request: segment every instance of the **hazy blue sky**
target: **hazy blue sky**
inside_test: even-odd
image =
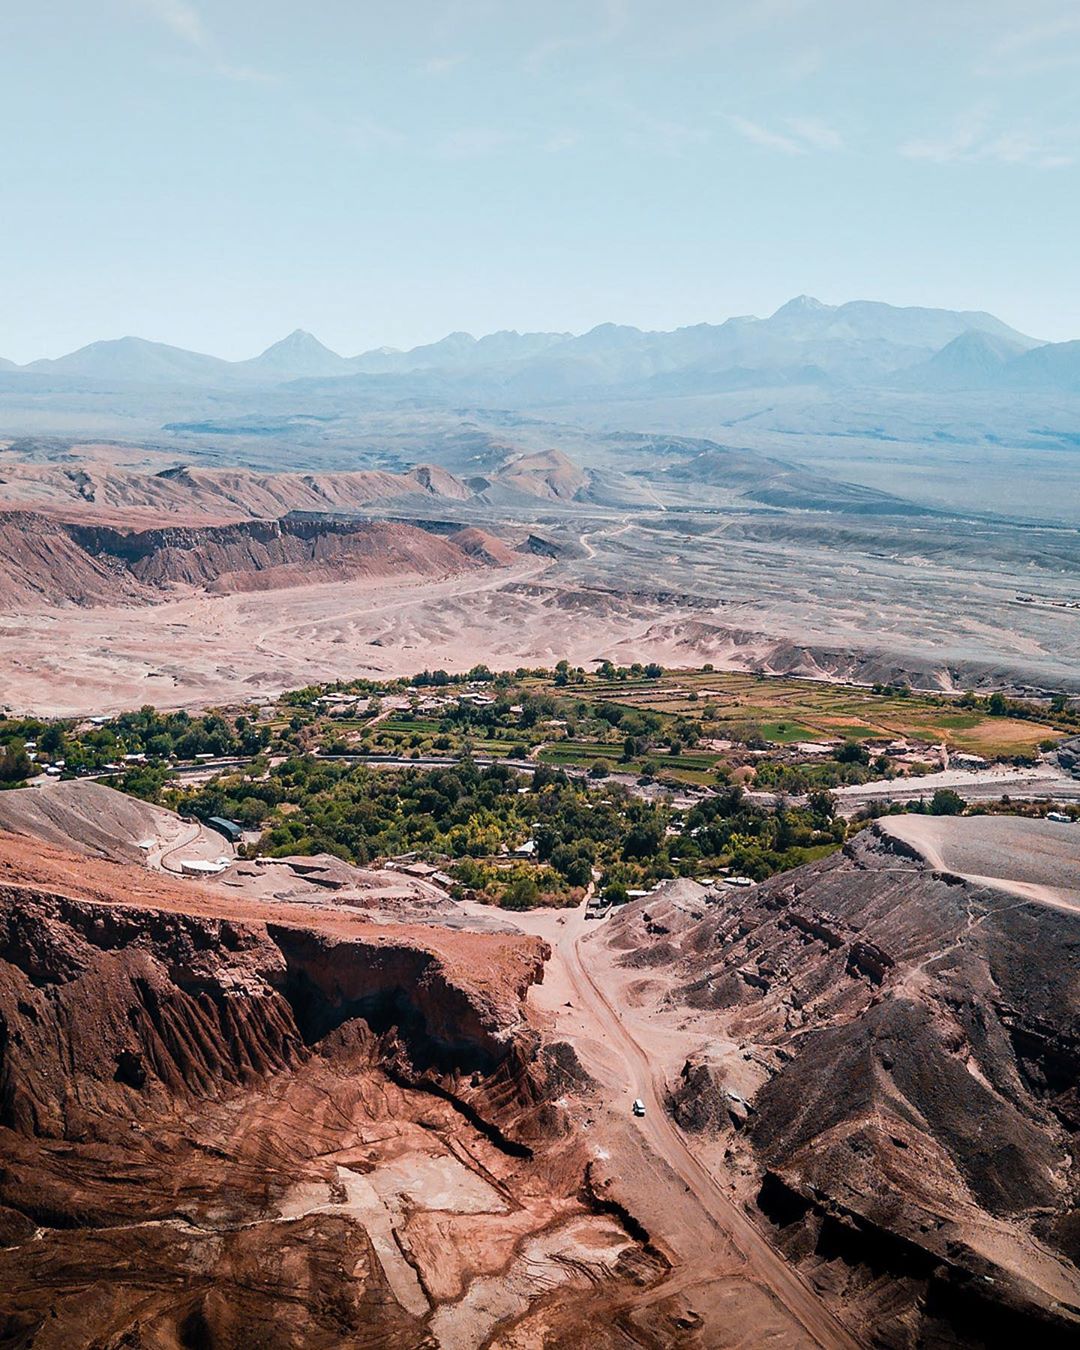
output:
[[[233,357],[247,356],[299,325],[347,355],[383,343],[404,347],[462,328],[478,333],[502,327],[582,330],[606,319],[658,328],[771,310],[794,294],[990,309],[1020,328],[1048,338],[1080,337],[1080,4],[1073,0],[585,0],[398,0],[6,0],[0,10],[0,101],[3,105],[0,354],[19,360],[58,354],[96,338],[132,333]]]

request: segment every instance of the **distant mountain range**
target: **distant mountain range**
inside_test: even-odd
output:
[[[1046,344],[1025,347],[1014,340],[995,333],[973,330],[960,335],[926,361],[904,372],[903,382],[923,390],[971,390],[996,388],[1080,392],[1080,341]]]
[[[461,332],[406,352],[383,348],[346,359],[300,329],[251,359],[235,362],[133,337],[97,342],[62,357],[18,366],[0,360],[4,382],[48,380],[48,389],[126,386],[221,389],[303,382],[304,386],[360,395],[367,391],[399,392],[403,395],[502,398],[509,402],[564,400],[612,393],[661,396],[800,384],[893,386],[922,391],[1005,388],[1080,392],[1080,342],[1041,344],[985,312],[896,307],[866,300],[832,306],[802,295],[765,318],[741,317],[659,333],[606,323],[584,334],[498,332],[478,339]]]

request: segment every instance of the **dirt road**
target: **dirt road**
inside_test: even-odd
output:
[[[728,1235],[746,1262],[750,1277],[763,1284],[792,1314],[815,1344],[856,1348],[858,1344],[840,1324],[796,1271],[778,1254],[744,1214],[720,1188],[715,1178],[697,1159],[664,1107],[664,1080],[653,1067],[649,1054],[630,1032],[616,1008],[581,956],[581,933],[572,931],[558,948],[582,1009],[590,1008],[626,1061],[628,1094],[643,1100],[647,1114],[639,1123],[641,1133],[681,1179],[720,1229]]]
[[[233,855],[233,849],[224,838],[198,821],[185,821],[177,818],[174,831],[166,838],[159,840],[157,847],[146,853],[146,865],[152,868],[176,875],[182,873],[181,862],[188,860],[211,861]]]
[[[654,1038],[624,1007],[605,978],[603,965],[582,941],[598,929],[585,922],[583,908],[570,913],[548,911],[508,916],[516,926],[546,938],[553,951],[540,992],[544,1007],[558,1017],[559,1033],[572,1040],[584,1064],[605,1093],[605,1111],[594,1127],[597,1157],[618,1182],[619,1194],[663,1248],[673,1253],[674,1267],[666,1289],[688,1294],[697,1308],[709,1308],[710,1290],[722,1290],[741,1307],[742,1327],[710,1328],[710,1344],[842,1347],[853,1350],[858,1344],[796,1271],[778,1253],[725,1190],[724,1179],[713,1175],[702,1163],[664,1108],[665,1085],[664,1064],[671,1054],[661,1029]],[[639,1096],[647,1108],[644,1119],[632,1118],[629,1106]]]
[[[912,778],[900,778],[839,787],[832,790],[838,811],[846,816],[872,803],[907,802],[930,799],[938,788],[955,789],[967,802],[996,801],[1005,793],[1015,800],[1051,800],[1061,802],[1080,801],[1080,781],[1051,763],[1043,762],[1031,768],[996,766],[988,770],[949,770]]]

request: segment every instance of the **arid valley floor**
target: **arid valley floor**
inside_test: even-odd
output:
[[[481,479],[423,465],[404,474],[370,470],[304,474],[175,467],[175,457],[111,445],[16,443],[0,454],[0,658],[8,707],[60,714],[109,712],[141,704],[198,707],[337,678],[410,674],[422,664],[461,672],[481,660],[494,667],[645,660],[873,681],[898,679],[941,688],[1074,689],[1080,653],[1076,530],[929,511],[756,456],[697,444],[635,445],[632,474],[600,464],[586,471],[559,450],[491,449],[489,435],[474,437],[498,463]],[[140,557],[127,557],[116,527],[137,533]],[[266,519],[292,536],[267,546]]]

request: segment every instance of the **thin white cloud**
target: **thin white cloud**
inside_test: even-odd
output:
[[[1006,164],[1025,164],[1043,168],[1058,168],[1070,166],[1074,161],[1074,156],[1063,151],[1048,146],[1037,139],[1022,132],[1011,131],[1002,133],[994,137],[981,149],[980,157]]]
[[[221,78],[241,83],[272,83],[276,78],[249,65],[233,63],[224,58],[215,39],[206,26],[198,9],[186,0],[135,0],[137,6],[195,52],[199,53],[207,62],[210,70]]]
[[[817,74],[823,67],[825,58],[821,47],[808,45],[800,47],[781,61],[779,69],[789,82],[796,83]]]
[[[544,141],[543,149],[549,153],[557,153],[571,149],[581,143],[582,137],[577,131],[564,131],[553,134]]]
[[[437,153],[443,158],[454,160],[480,158],[504,148],[513,138],[510,133],[498,128],[475,127],[463,128],[448,133],[439,140],[436,147]]]
[[[277,76],[250,66],[236,65],[225,62],[215,62],[212,68],[215,73],[223,78],[240,83],[259,84],[270,84],[277,83]]]
[[[434,75],[440,75],[445,74],[459,67],[464,62],[465,58],[462,54],[445,54],[441,55],[433,55],[422,62],[421,69],[425,74]]]
[[[750,119],[734,114],[729,119],[732,126],[747,140],[761,147],[791,155],[805,154],[806,147],[791,136],[785,135],[769,129]]]
[[[654,153],[658,152],[667,156],[680,157],[690,148],[705,144],[709,139],[709,131],[697,122],[691,123],[663,117],[656,117],[639,107],[634,107],[628,111],[627,119],[631,124],[626,134],[628,143]]]
[[[952,127],[928,136],[910,139],[902,143],[899,148],[902,156],[915,160],[924,160],[941,164],[953,163],[973,154],[984,133],[984,120],[982,116],[969,114],[957,120]]]
[[[406,143],[407,137],[400,131],[372,119],[362,119],[349,122],[342,130],[347,140],[356,148],[367,153],[399,148]]]
[[[825,151],[835,151],[843,148],[843,140],[837,131],[818,118],[788,118],[785,125],[799,140],[814,149]]]
[[[1007,33],[990,47],[976,69],[977,74],[993,78],[1024,77],[1064,68],[1080,65],[1080,13],[1071,13],[1050,22],[1035,24]]]
[[[569,53],[608,48],[625,36],[631,20],[631,0],[603,0],[598,9],[598,22],[595,27],[586,26],[575,34],[544,38],[531,47],[522,58],[523,68],[533,74]]]
[[[545,39],[533,46],[524,56],[523,65],[526,70],[535,73],[555,58],[588,46],[584,39],[567,37]]]
[[[203,48],[209,45],[209,36],[197,9],[185,0],[138,0],[140,7],[152,17],[156,19],[169,29],[174,35],[194,47]]]
[[[820,119],[811,117],[795,117],[784,119],[784,131],[777,130],[740,115],[733,115],[728,119],[735,130],[747,140],[763,148],[790,155],[801,155],[812,151],[829,152],[843,149],[843,140],[836,130]]]
[[[988,115],[984,111],[976,110],[964,114],[949,128],[938,134],[906,140],[899,147],[899,152],[904,158],[944,165],[959,163],[994,162],[1005,165],[1021,165],[1048,169],[1066,167],[1075,162],[1076,154],[1058,139],[1039,136],[1027,130],[1016,128],[996,129],[991,127]]]

